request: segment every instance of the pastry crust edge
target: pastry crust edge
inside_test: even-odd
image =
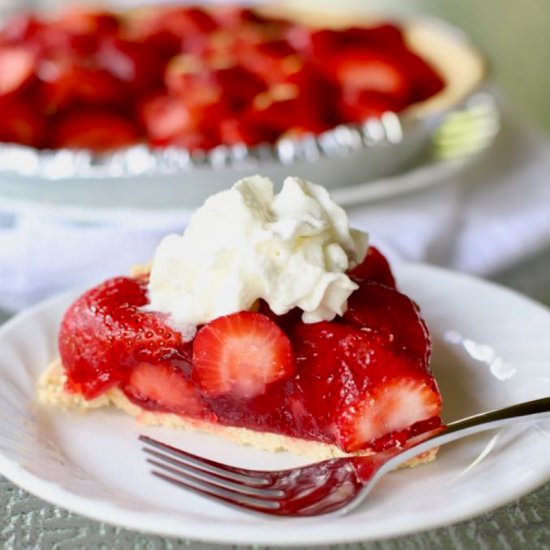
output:
[[[56,359],[48,366],[39,379],[37,393],[38,403],[72,412],[87,413],[98,409],[112,406],[135,418],[138,423],[145,426],[160,426],[172,429],[182,429],[188,431],[197,431],[222,437],[232,442],[272,452],[286,451],[317,461],[338,457],[349,456],[337,446],[283,435],[215,424],[196,419],[186,418],[172,413],[158,412],[145,410],[133,403],[117,388],[111,389],[95,399],[89,400],[78,394],[68,392],[65,388],[66,377],[60,360]],[[422,453],[405,463],[404,467],[412,467],[433,461],[437,453],[437,448]],[[366,456],[373,454],[371,450],[357,454]]]

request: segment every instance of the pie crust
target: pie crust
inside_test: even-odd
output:
[[[184,417],[176,414],[145,410],[130,401],[119,388],[112,388],[95,399],[87,400],[80,395],[68,392],[65,388],[66,377],[63,371],[63,366],[59,360],[55,360],[48,367],[39,380],[38,389],[38,401],[44,405],[81,413],[86,413],[99,408],[113,406],[134,417],[139,424],[150,426],[161,426],[172,429],[182,429],[190,431],[199,431],[219,436],[238,444],[249,446],[272,452],[286,451],[317,461],[350,455],[334,445],[277,434],[221,425]],[[404,466],[411,467],[430,462],[436,458],[437,449],[431,449],[409,460]],[[366,456],[373,454],[372,450],[353,454]]]

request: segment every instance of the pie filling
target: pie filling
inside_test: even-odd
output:
[[[334,445],[346,453],[376,451],[402,445],[412,437],[440,426],[441,397],[429,367],[431,347],[429,334],[415,303],[397,290],[389,265],[380,252],[371,246],[362,262],[346,273],[359,286],[349,297],[345,313],[329,321],[305,324],[297,307],[284,315],[273,314],[266,302],[259,300],[252,309],[219,317],[199,327],[193,340],[185,341],[166,314],[148,310],[148,274],[110,279],[81,296],[68,309],[62,322],[59,337],[59,350],[66,378],[65,391],[91,401],[116,387],[141,410],[173,414],[212,425],[235,427]]]
[[[72,148],[105,151],[145,143],[153,147],[173,146],[192,150],[209,150],[219,145],[274,143],[279,139],[321,133],[343,123],[359,123],[388,111],[401,112],[439,94],[446,88],[445,78],[407,43],[406,29],[392,23],[341,29],[314,28],[282,17],[272,17],[244,7],[152,6],[118,13],[74,6],[47,18],[31,13],[16,13],[0,29],[0,141],[18,143],[42,149]]]

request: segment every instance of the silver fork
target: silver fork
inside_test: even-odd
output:
[[[411,459],[431,449],[476,433],[520,422],[550,419],[550,396],[479,414],[455,421],[413,441],[406,448],[394,449],[365,457],[347,457],[330,459],[301,467],[275,471],[255,470],[231,466],[195,455],[143,435],[138,438],[145,444],[143,450],[150,456],[147,460],[153,467],[152,474],[170,483],[211,499],[245,511],[276,516],[295,516],[343,515],[359,505],[384,475]]]

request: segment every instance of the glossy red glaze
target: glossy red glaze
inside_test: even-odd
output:
[[[242,312],[218,318],[200,329],[192,342],[183,342],[180,333],[170,328],[163,315],[147,311],[146,279],[120,278],[107,281],[83,295],[69,308],[62,322],[59,340],[61,358],[67,373],[69,390],[93,398],[113,387],[119,387],[131,401],[148,410],[171,412],[220,424],[276,433],[334,444],[349,452],[369,448],[380,450],[399,446],[413,436],[438,426],[441,398],[428,368],[429,336],[413,302],[393,288],[367,278],[369,272],[386,281],[394,281],[387,263],[379,252],[373,250],[354,271],[360,286],[350,298],[350,305],[345,315],[330,322],[303,324],[298,309],[277,317],[263,301],[258,312]]]
[[[65,315],[60,327],[59,346],[60,356],[67,373],[69,390],[81,393],[87,398],[94,398],[114,386],[126,383],[132,370],[141,363],[168,364],[179,369],[183,376],[189,377],[191,373],[191,344],[183,342],[179,332],[172,329],[167,325],[163,316],[153,312],[144,311],[143,307],[147,305],[146,280],[118,277],[107,281],[87,292],[73,303]]]
[[[59,118],[53,130],[52,139],[56,146],[77,149],[87,149],[97,151],[103,151],[106,147],[104,143],[108,142],[113,149],[130,145],[135,142],[138,131],[133,122],[124,117],[107,110],[95,109],[83,109],[78,111],[70,112]]]
[[[362,281],[371,281],[380,283],[392,288],[396,288],[396,284],[389,263],[383,254],[374,246],[370,246],[363,261],[348,272],[349,276],[359,285]]]
[[[417,360],[423,365],[427,365],[431,351],[431,346],[428,330],[420,315],[418,306],[405,295],[392,288],[376,282],[367,280],[362,282],[359,289],[354,292],[348,301],[348,307],[344,315],[344,320],[356,326],[362,330],[376,333],[394,353],[406,355]]]
[[[318,134],[341,123],[356,123],[388,111],[399,111],[440,91],[445,85],[434,69],[407,48],[400,28],[392,24],[336,30],[318,30],[287,20],[265,16],[246,8],[179,6],[160,6],[127,14],[80,7],[68,8],[55,17],[16,14],[0,29],[0,98],[7,97],[29,104],[35,117],[43,120],[45,130],[41,139],[29,139],[27,131],[5,132],[1,139],[43,148],[61,148],[72,144],[96,150],[107,150],[144,142],[156,147],[170,145],[205,151],[221,144],[276,142],[280,137]],[[105,132],[92,140],[81,138],[79,128],[69,128],[61,141],[55,131],[58,121],[81,109],[111,109],[128,119],[135,131],[120,140],[121,131]],[[165,120],[158,122],[153,114],[166,111],[178,121],[167,133]],[[29,115],[21,114],[22,124],[28,124]],[[156,98],[164,98],[161,109]]]

